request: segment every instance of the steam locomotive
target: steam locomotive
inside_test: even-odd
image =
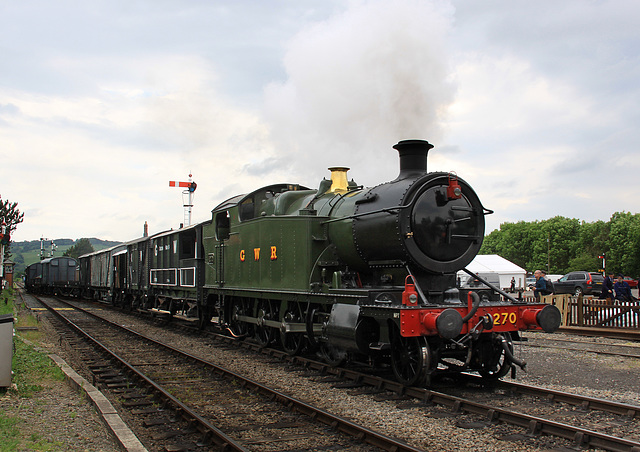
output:
[[[560,326],[560,313],[555,306],[520,302],[504,292],[498,300],[482,299],[474,291],[461,292],[456,285],[456,273],[466,267],[478,253],[484,237],[485,215],[492,212],[484,208],[471,186],[453,173],[427,172],[427,153],[434,146],[423,140],[403,140],[394,146],[400,157],[400,173],[395,180],[367,189],[347,179],[347,168],[330,168],[331,178],[322,180],[316,190],[294,184],[276,184],[230,198],[213,209],[211,219],[198,224],[141,238],[79,258],[78,291],[84,296],[123,306],[197,318],[201,328],[215,323],[236,337],[250,338],[265,346],[277,342],[291,355],[314,349],[332,366],[349,360],[391,369],[398,380],[409,385],[428,384],[433,375],[442,372],[476,371],[486,378],[495,379],[526,364],[513,356],[513,341],[521,330],[555,331]]]

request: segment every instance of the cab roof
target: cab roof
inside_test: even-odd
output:
[[[282,183],[284,184],[276,184],[265,186],[247,194],[237,195],[226,200],[221,203],[212,210],[212,212],[226,210],[235,207],[244,203],[245,201],[257,198],[265,198],[265,194],[270,193],[273,195],[289,191],[310,190],[309,188],[296,184]]]

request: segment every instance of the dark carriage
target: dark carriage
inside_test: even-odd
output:
[[[71,257],[61,256],[63,257],[54,257],[42,260],[27,267],[25,272],[26,276],[25,285],[27,290],[36,293],[55,295],[74,296],[79,294],[80,288],[80,272],[78,261]]]

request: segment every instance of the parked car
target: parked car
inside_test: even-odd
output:
[[[599,294],[601,291],[604,278],[600,273],[581,271],[574,271],[563,276],[557,281],[553,283],[555,293],[560,294],[564,293],[577,295],[584,294]]]
[[[627,282],[631,289],[632,288],[637,288],[638,286],[638,280],[627,276],[624,276],[623,279],[626,283]]]

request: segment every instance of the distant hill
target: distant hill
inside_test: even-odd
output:
[[[11,252],[11,260],[16,263],[14,271],[17,274],[22,274],[27,266],[40,260],[40,253],[41,243],[38,239],[33,241],[11,242],[10,248]],[[61,239],[54,239],[53,242],[56,246],[54,252],[54,256],[62,256],[68,248],[76,244],[77,240],[63,238]],[[91,244],[96,251],[111,247],[120,244],[121,242],[110,241],[94,238],[89,239]],[[50,240],[45,243],[45,256],[50,258]]]

